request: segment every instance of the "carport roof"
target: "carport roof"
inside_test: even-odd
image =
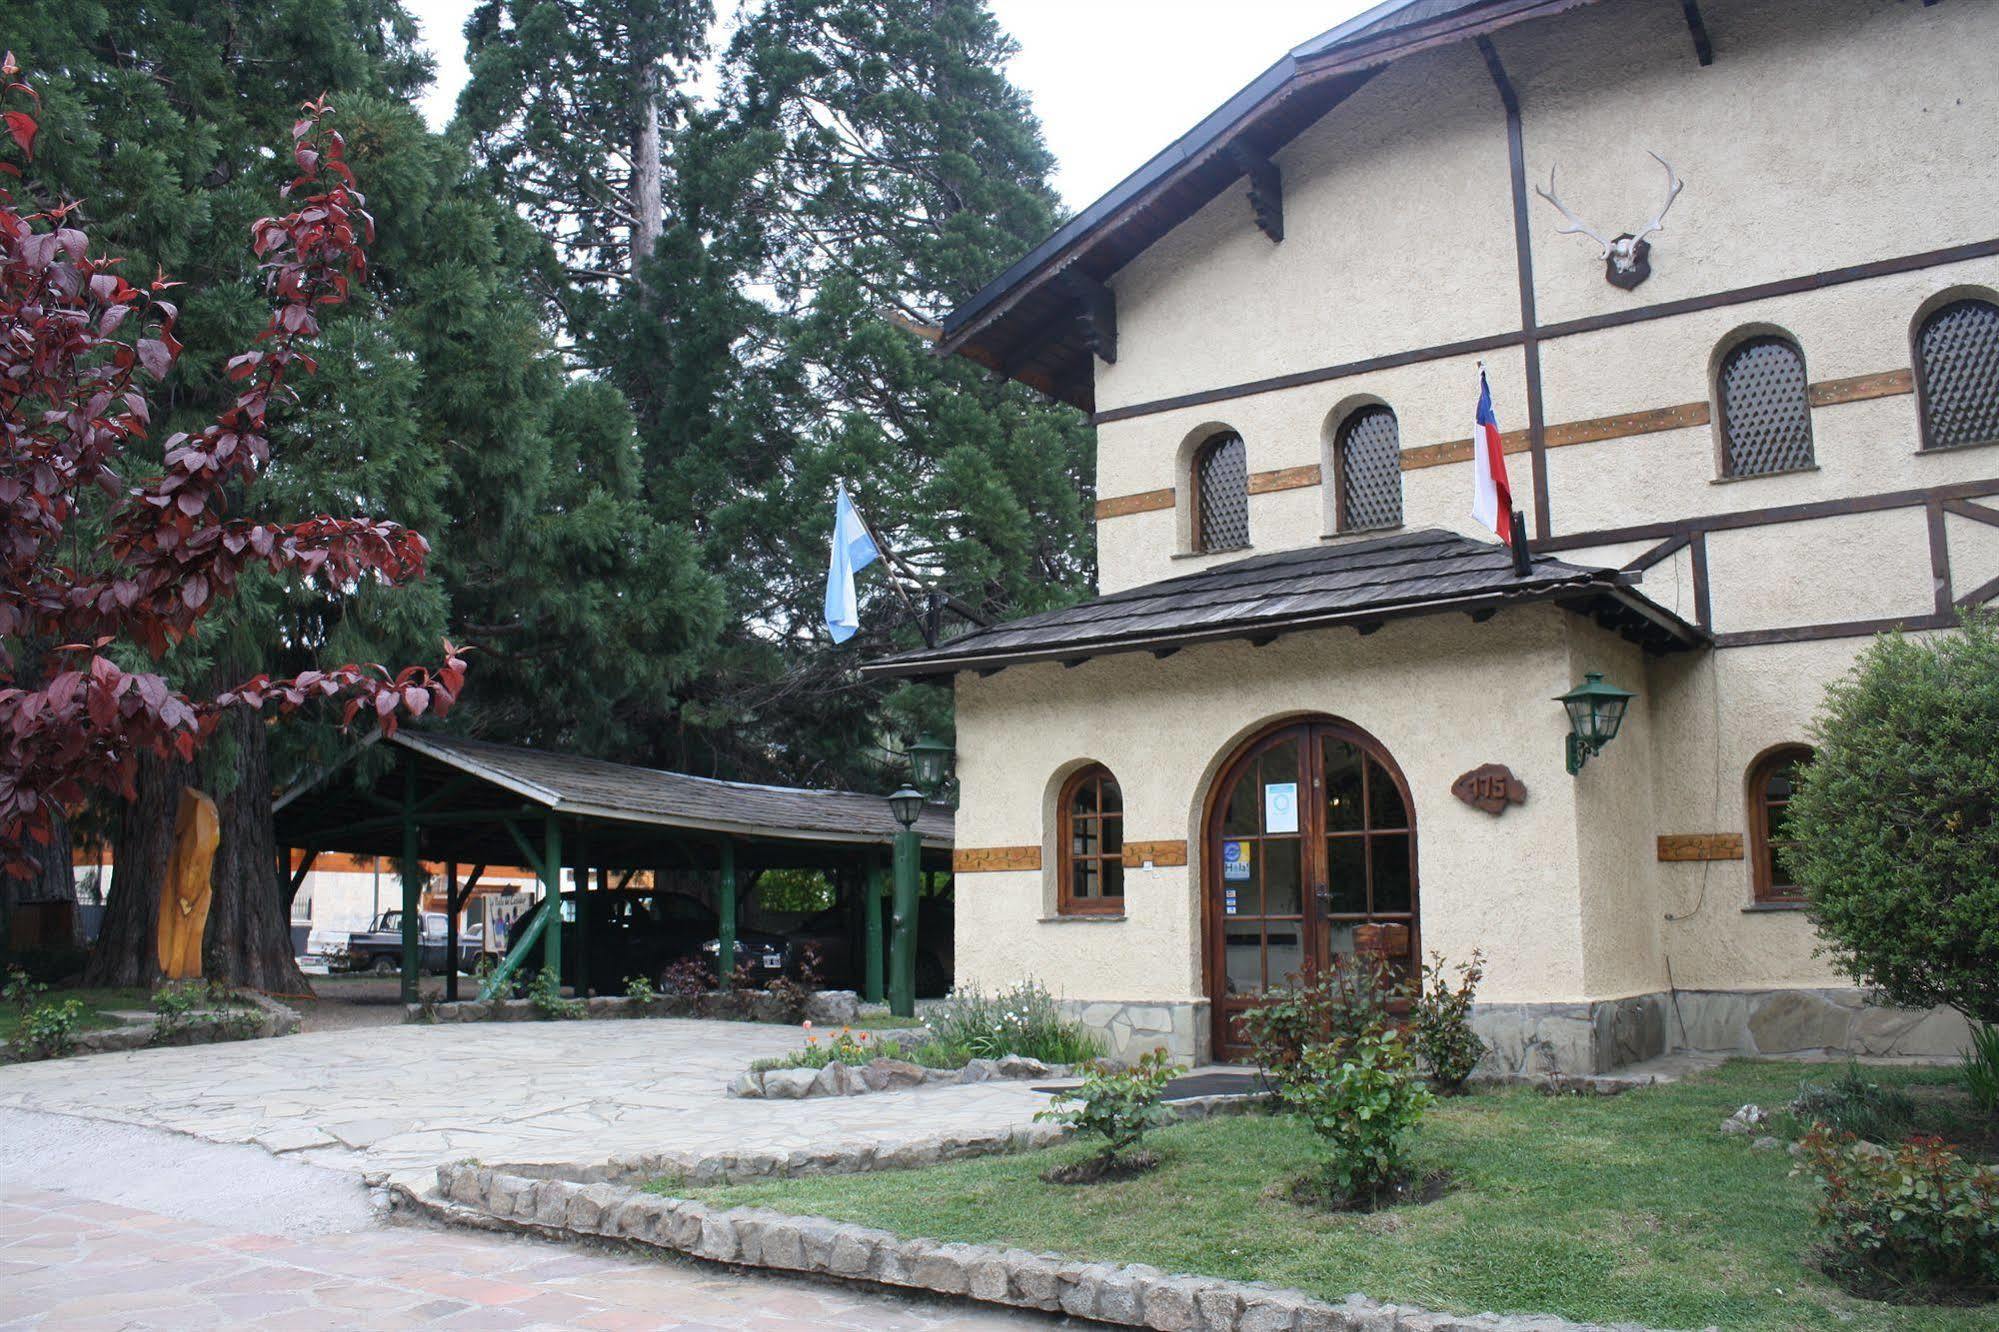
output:
[[[764,863],[820,864],[839,849],[866,850],[889,845],[899,830],[883,796],[729,781],[404,728],[378,741],[402,751],[415,771],[423,857],[508,863],[518,860],[508,822],[536,828],[547,814],[588,826],[592,863],[639,867],[706,862],[716,838],[725,836],[762,848]],[[273,803],[280,845],[395,856],[401,852],[403,774],[392,771],[372,783],[348,781],[334,770],[299,784]],[[952,843],[952,811],[932,804],[915,825],[927,850],[948,850]]]

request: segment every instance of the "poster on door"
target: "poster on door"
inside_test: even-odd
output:
[[[1298,829],[1297,782],[1267,784],[1264,788],[1265,818],[1265,831],[1272,834],[1287,833],[1296,833]]]
[[[1223,843],[1222,865],[1224,882],[1248,882],[1251,878],[1252,856],[1252,844],[1246,841],[1228,840]]]

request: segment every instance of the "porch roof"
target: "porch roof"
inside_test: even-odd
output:
[[[923,679],[1049,660],[1072,664],[1100,655],[1145,651],[1161,656],[1198,643],[1245,639],[1261,644],[1283,633],[1345,625],[1370,633],[1388,619],[1460,610],[1481,619],[1508,605],[1549,602],[1586,616],[1657,654],[1693,648],[1709,640],[1703,631],[1634,590],[1642,575],[1634,571],[1572,564],[1546,556],[1532,557],[1527,575],[1516,573],[1508,548],[1436,528],[1239,559],[1053,611],[967,632],[937,646],[886,657],[863,666],[865,676]]]

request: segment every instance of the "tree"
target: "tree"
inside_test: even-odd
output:
[[[318,586],[331,596],[373,579],[395,585],[421,577],[428,548],[420,535],[393,523],[323,516],[285,524],[231,517],[270,460],[268,412],[287,401],[293,374],[310,370],[321,310],[343,303],[366,269],[364,245],[372,230],[337,133],[321,126],[325,104],[311,103],[292,131],[295,177],[284,194],[305,194],[295,212],[255,223],[250,248],[259,257],[273,307],[256,344],[227,361],[233,401],[205,428],[166,439],[161,473],[129,487],[118,473],[131,441],[147,437],[154,415],[144,383],[164,381],[180,353],[174,283],[161,276],[140,290],[123,278],[121,260],[93,256],[69,205],[18,206],[11,190],[0,188],[0,502],[7,540],[0,554],[0,846],[8,874],[35,873],[26,844],[49,841],[51,813],[101,791],[135,799],[141,753],[190,760],[226,715],[235,729],[266,704],[291,712],[314,700],[346,698],[346,722],[365,708],[389,731],[400,716],[447,711],[463,683],[463,661],[448,647],[442,669],[341,666],[277,680],[261,673],[211,697],[191,696],[145,665],[188,639],[252,570]],[[31,160],[39,125],[31,110],[13,109],[5,120],[23,161]],[[37,680],[22,682],[15,673],[24,643],[48,658]],[[10,55],[4,65],[8,91],[37,102]]]
[[[1849,677],[1832,685],[1814,727],[1815,753],[1791,795],[1782,857],[1809,895],[1814,917],[1838,967],[1858,983],[1878,987],[1890,1003],[1914,1009],[1946,1004],[1980,1024],[1999,1024],[1999,745],[1999,617],[1972,615],[1955,631],[1921,639],[1894,634],[1878,638],[1863,652]]]

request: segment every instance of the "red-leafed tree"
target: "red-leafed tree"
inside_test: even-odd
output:
[[[277,680],[261,675],[203,697],[175,688],[156,666],[169,647],[198,634],[201,621],[253,567],[314,584],[336,597],[370,579],[395,584],[422,577],[428,547],[421,535],[392,523],[322,516],[285,524],[234,518],[270,455],[269,416],[288,400],[287,377],[315,368],[307,348],[319,332],[318,310],[341,303],[364,276],[372,225],[323,102],[308,103],[292,131],[296,177],[284,192],[295,211],[256,221],[250,240],[272,300],[271,316],[256,344],[228,361],[233,398],[207,427],[166,439],[160,472],[135,480],[120,473],[132,443],[146,436],[153,414],[147,388],[166,377],[179,352],[173,284],[161,276],[135,288],[113,258],[94,256],[69,204],[36,202],[32,185],[8,186],[33,159],[37,98],[8,55],[4,67],[8,108],[0,160],[0,540],[0,865],[10,876],[32,874],[55,815],[97,794],[133,799],[142,752],[187,759],[220,726],[253,727],[258,710],[292,711],[314,701],[345,700],[345,722],[364,712],[391,731],[400,717],[447,711],[463,684],[464,662],[448,643],[439,669],[348,664]],[[283,931],[276,883],[259,929]],[[225,976],[268,984],[286,976]],[[273,940],[290,973],[289,946]]]

